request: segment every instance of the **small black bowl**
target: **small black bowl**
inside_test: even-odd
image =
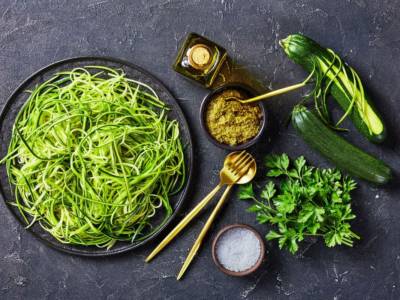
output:
[[[209,132],[207,126],[205,116],[206,118],[206,113],[207,107],[209,103],[214,97],[216,95],[226,90],[232,89],[237,90],[241,92],[249,98],[256,96],[257,92],[252,88],[244,84],[240,83],[228,83],[210,92],[203,100],[201,104],[200,113],[200,122],[201,126],[205,133],[208,140],[217,146],[221,148],[233,151],[243,150],[248,148],[256,143],[260,138],[266,126],[267,113],[262,103],[263,102],[258,102],[262,115],[261,126],[257,135],[245,143],[233,146],[226,144],[218,142]]]

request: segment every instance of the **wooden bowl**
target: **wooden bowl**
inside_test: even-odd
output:
[[[213,241],[212,246],[212,257],[214,262],[219,269],[219,270],[228,275],[233,276],[239,277],[248,275],[256,271],[260,267],[264,260],[265,256],[265,247],[264,242],[262,238],[258,232],[253,228],[247,225],[243,224],[233,224],[225,227],[220,230],[217,234]],[[251,231],[256,237],[260,243],[260,256],[255,264],[250,268],[246,270],[237,272],[226,269],[223,265],[219,262],[217,254],[217,248],[219,239],[228,231],[235,228],[240,228]]]

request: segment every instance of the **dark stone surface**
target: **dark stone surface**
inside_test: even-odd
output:
[[[100,1],[45,1],[1,0],[0,5],[0,96],[2,103],[22,80],[42,66],[64,58],[81,55],[107,55],[129,60],[147,69],[160,78],[179,100],[190,123],[195,143],[196,159],[195,182],[182,214],[189,210],[217,181],[217,172],[226,153],[207,142],[200,129],[198,115],[199,103],[207,91],[179,77],[170,67],[181,39],[190,31],[199,32],[224,45],[232,56],[258,76],[267,87],[276,88],[301,80],[305,73],[285,57],[276,42],[290,33],[300,31],[333,48],[358,70],[390,129],[389,141],[383,146],[373,146],[353,131],[349,136],[351,140],[390,163],[396,173],[400,170],[399,145],[400,128],[398,122],[400,90],[397,80],[400,70],[400,43],[398,38],[400,3],[388,0],[302,1],[167,1]],[[268,261],[258,273],[247,278],[230,278],[218,271],[211,260],[210,242],[217,229],[227,224],[241,222],[253,225],[263,234],[268,227],[256,225],[253,215],[244,211],[248,204],[241,202],[233,195],[183,281],[177,283],[175,276],[209,213],[205,214],[151,264],[145,264],[143,260],[156,243],[117,257],[90,259],[63,254],[44,246],[17,223],[1,201],[0,206],[0,299],[207,299],[400,299],[400,209],[398,178],[389,187],[377,188],[363,182],[354,197],[354,209],[358,217],[353,227],[363,238],[352,248],[339,247],[328,250],[320,241],[308,245],[300,255],[294,256],[278,250],[276,243],[267,243]],[[330,165],[309,149],[285,122],[292,106],[299,98],[298,92],[269,101],[267,106],[272,117],[274,132],[253,150],[260,161],[265,153],[285,151],[293,156],[303,154],[314,164],[325,166]]]

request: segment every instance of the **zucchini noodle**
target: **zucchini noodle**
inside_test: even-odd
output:
[[[316,69],[316,84],[314,89],[312,92],[315,102],[316,109],[324,122],[333,129],[340,130],[346,130],[346,129],[338,127],[352,111],[355,105],[361,117],[367,125],[369,132],[372,133],[371,127],[371,123],[367,116],[367,110],[364,89],[360,78],[353,68],[343,63],[340,57],[331,49],[327,49],[332,58],[329,62],[326,58],[321,59],[317,58],[314,62],[314,66],[313,73]],[[334,81],[339,80],[348,90],[341,89],[350,99],[348,108],[334,126],[331,121],[327,106],[327,96],[330,88]]]
[[[10,203],[16,206],[29,227],[37,223],[61,243],[111,248],[117,241],[139,241],[147,237],[166,221],[173,211],[169,198],[183,187],[185,178],[184,156],[178,121],[167,119],[167,108],[152,88],[143,83],[127,78],[122,71],[100,66],[89,66],[59,73],[34,89],[16,118],[7,155],[0,163],[5,163],[10,183],[15,186],[15,202]]]

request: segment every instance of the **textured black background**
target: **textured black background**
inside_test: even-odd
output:
[[[373,146],[352,130],[349,139],[390,163],[396,172],[400,169],[399,146],[400,125],[398,121],[400,91],[398,80],[400,73],[399,2],[392,0],[302,1],[227,1],[154,1],[77,1],[47,1],[1,0],[0,5],[0,100],[2,104],[18,84],[30,74],[43,66],[60,59],[81,55],[104,55],[122,58],[142,66],[160,78],[178,99],[190,123],[195,144],[196,167],[193,185],[182,214],[195,204],[217,181],[218,170],[226,152],[215,147],[206,140],[199,127],[198,116],[200,101],[207,91],[179,77],[170,67],[181,39],[192,30],[206,35],[225,46],[233,57],[259,77],[266,87],[276,88],[301,80],[306,73],[288,60],[278,46],[278,40],[291,33],[300,31],[334,49],[358,70],[389,128],[389,138],[384,146]],[[62,254],[44,246],[18,224],[4,205],[0,202],[0,298],[5,299],[191,299],[385,299],[398,299],[400,295],[400,207],[397,177],[389,187],[377,188],[362,182],[354,197],[354,209],[358,217],[353,227],[363,238],[354,248],[339,247],[328,250],[321,241],[310,243],[296,257],[278,250],[275,243],[267,243],[268,261],[256,274],[246,278],[230,278],[219,272],[213,264],[210,252],[211,237],[208,239],[182,282],[176,282],[175,276],[208,214],[204,215],[175,242],[150,264],[145,264],[143,260],[156,243],[117,257],[91,259]],[[299,98],[299,92],[274,99],[267,104],[274,125],[269,134],[253,151],[260,161],[265,153],[285,151],[293,156],[304,154],[313,164],[328,166],[327,162],[311,151],[285,124],[290,109]],[[224,225],[240,221],[252,225],[264,234],[267,226],[256,226],[253,215],[244,211],[249,204],[237,201],[235,194],[220,217],[211,235]]]

